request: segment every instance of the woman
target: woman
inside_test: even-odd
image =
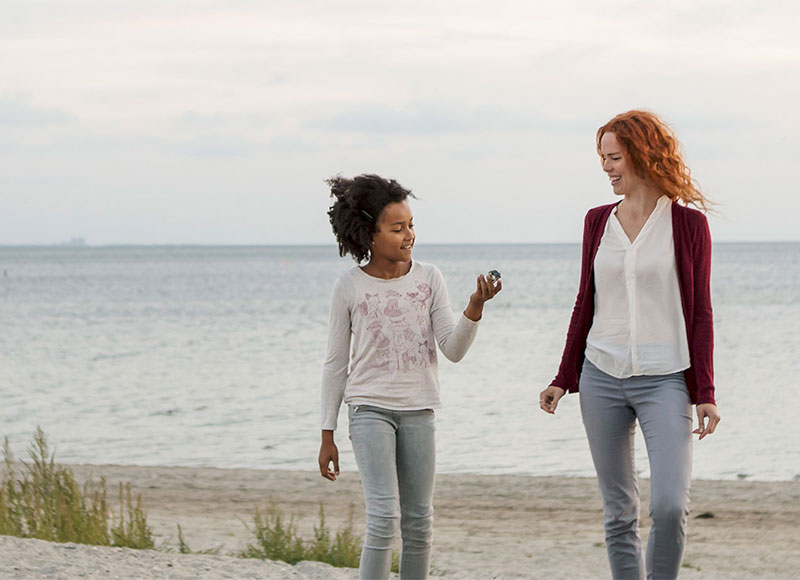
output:
[[[714,399],[712,310],[709,290],[711,243],[706,217],[688,204],[707,210],[708,203],[692,180],[671,130],[653,113],[632,110],[615,117],[597,131],[596,145],[603,167],[620,202],[591,209],[585,218],[580,285],[558,374],[540,396],[540,408],[552,415],[565,392],[580,392],[580,406],[603,501],[607,549],[613,578],[677,578],[683,555],[691,473],[691,405],[696,404],[699,440],[714,432],[720,420]],[[652,526],[644,559],[642,555],[638,526],[639,500],[633,449],[636,418],[642,429],[650,461]]]

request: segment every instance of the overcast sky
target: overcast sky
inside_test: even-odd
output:
[[[0,10],[0,244],[56,243],[79,236],[91,244],[129,243],[288,244],[333,242],[326,214],[329,203],[325,177],[373,172],[397,179],[422,199],[413,203],[419,242],[579,242],[585,210],[614,199],[593,147],[596,129],[617,113],[636,107],[656,111],[675,128],[694,176],[718,208],[710,220],[715,241],[800,240],[800,162],[800,4],[795,0],[605,1],[403,0],[276,1],[262,0],[3,0]]]

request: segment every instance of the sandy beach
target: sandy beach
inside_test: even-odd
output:
[[[232,557],[252,539],[248,530],[255,507],[274,502],[287,516],[296,513],[301,531],[309,536],[323,503],[330,528],[335,529],[345,521],[349,507],[354,506],[357,531],[363,530],[363,507],[358,473],[346,471],[336,483],[327,482],[314,472],[115,466],[71,466],[80,479],[105,477],[111,490],[119,482],[131,482],[134,491],[142,494],[144,507],[160,548],[176,548],[178,523],[182,527],[185,540],[194,551],[219,548],[219,555],[186,555],[165,551],[144,551],[59,544],[0,536],[0,578],[182,578],[357,579],[356,571],[307,562],[296,565]],[[608,578],[599,495],[594,480],[586,478],[458,475],[437,476],[435,541],[431,576],[459,579],[507,578],[552,579]],[[695,481],[682,578],[800,578],[800,482]],[[644,524],[646,524],[648,480],[642,480]]]

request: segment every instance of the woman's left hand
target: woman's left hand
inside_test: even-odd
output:
[[[470,297],[469,303],[464,312],[465,316],[471,320],[477,321],[482,317],[483,306],[485,302],[492,299],[502,288],[502,281],[499,279],[493,283],[486,278],[482,273],[477,279],[477,289]]]
[[[721,420],[721,417],[718,412],[716,405],[709,403],[696,405],[696,409],[698,420],[698,428],[693,431],[694,434],[700,434],[699,440],[702,440],[706,436],[713,433]]]

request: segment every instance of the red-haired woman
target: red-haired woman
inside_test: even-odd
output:
[[[704,214],[687,206],[692,203],[705,211],[708,202],[694,184],[679,151],[680,145],[669,128],[651,112],[631,111],[615,117],[597,131],[597,149],[615,194],[624,198],[620,202],[591,209],[585,219],[580,283],[558,374],[540,396],[540,408],[551,415],[566,392],[580,392],[580,406],[603,501],[607,549],[613,578],[676,578],[683,556],[691,473],[692,432],[702,438],[714,432],[720,419],[714,399],[712,312],[709,287],[711,255],[710,235]],[[652,526],[644,558],[639,535],[639,497],[633,450],[635,423],[637,418],[645,438],[650,465]],[[699,427],[692,431],[691,404],[695,404]]]

